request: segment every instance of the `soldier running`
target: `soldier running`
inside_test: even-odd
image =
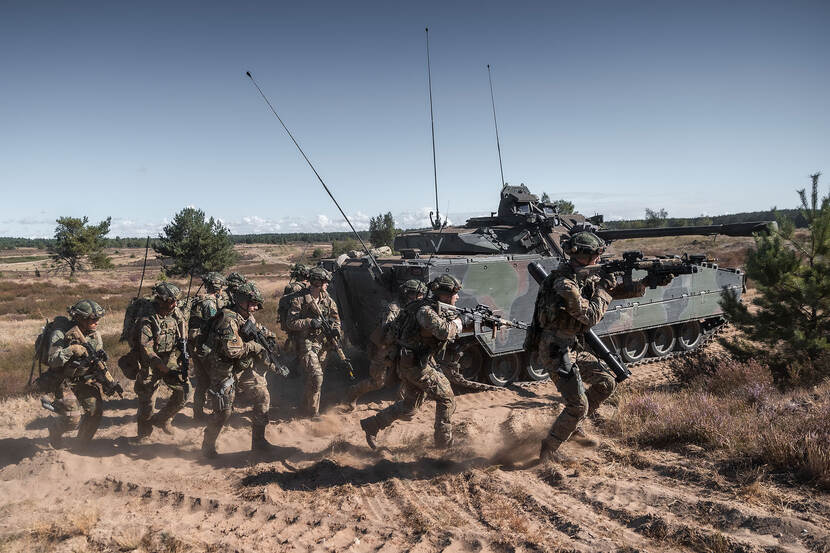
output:
[[[189,352],[193,361],[193,374],[195,383],[193,399],[193,410],[194,418],[198,420],[205,420],[204,408],[207,390],[210,381],[204,358],[206,354],[198,345],[205,340],[201,335],[205,326],[219,311],[230,303],[228,295],[226,291],[227,281],[222,275],[216,272],[208,272],[202,278],[206,293],[198,297],[191,309],[188,324],[188,344]]]
[[[291,302],[288,312],[286,325],[289,331],[295,332],[295,350],[299,356],[305,380],[303,406],[307,417],[318,417],[323,379],[323,368],[329,352],[335,349],[332,336],[326,334],[326,325],[341,339],[342,335],[337,305],[327,291],[332,274],[322,267],[315,267],[309,273],[309,287],[298,293]]]
[[[459,335],[465,323],[460,317],[447,318],[447,314],[440,311],[439,302],[455,305],[462,286],[458,279],[450,275],[440,275],[429,284],[433,297],[409,303],[402,312],[397,322],[398,374],[402,381],[402,398],[373,416],[359,421],[371,449],[376,449],[376,439],[378,432],[398,420],[411,420],[426,398],[436,400],[434,432],[435,445],[440,448],[449,447],[453,442],[451,417],[457,407],[450,383],[438,366],[437,357],[447,344]]]
[[[49,350],[48,361],[53,380],[55,401],[51,403],[57,416],[49,425],[49,442],[55,448],[62,446],[62,434],[77,428],[79,441],[83,444],[90,442],[99,427],[103,412],[102,385],[109,396],[122,388],[113,381],[107,370],[91,358],[96,357],[106,361],[102,338],[97,330],[98,320],[106,314],[104,308],[92,300],[84,299],[67,308],[72,321],[63,317],[58,317],[48,338]],[[102,371],[98,376],[95,371]]]
[[[580,348],[579,339],[582,334],[600,321],[612,299],[639,297],[645,293],[646,286],[643,281],[634,281],[629,286],[618,284],[615,276],[610,274],[591,275],[586,278],[579,273],[583,267],[596,264],[605,248],[605,242],[591,231],[575,232],[562,243],[570,258],[569,263],[563,263],[547,277],[541,285],[536,301],[532,325],[526,337],[525,349],[531,357],[534,366],[547,368],[565,402],[565,407],[551,427],[548,437],[543,440],[539,456],[542,461],[558,461],[558,448],[573,435],[585,445],[597,445],[581,426],[586,416],[595,413],[601,403],[613,394],[616,386],[614,375],[600,363],[578,367],[575,362],[575,352]],[[563,366],[573,366],[568,376],[559,376],[556,370]],[[591,385],[586,392],[582,379]],[[659,283],[664,286],[672,279],[668,276],[667,281]]]
[[[209,390],[212,413],[208,420],[201,448],[203,455],[209,458],[217,457],[216,441],[222,429],[231,416],[236,399],[252,403],[251,419],[252,431],[251,449],[255,451],[267,451],[271,446],[265,436],[270,406],[270,398],[265,377],[254,370],[256,360],[268,365],[265,348],[244,331],[246,324],[254,326],[266,336],[273,337],[272,333],[255,321],[253,314],[262,307],[263,297],[254,283],[248,282],[231,288],[230,294],[232,303],[221,310],[217,320],[210,328],[207,343],[210,352],[206,358],[206,365],[210,380]]]
[[[152,434],[153,425],[172,435],[170,422],[177,412],[181,410],[185,403],[189,386],[186,375],[180,367],[182,338],[186,335],[186,324],[176,302],[181,298],[181,290],[171,283],[162,282],[153,287],[153,313],[141,319],[138,324],[138,348],[140,368],[136,377],[134,389],[138,397],[138,428],[137,441],[146,442]],[[162,382],[172,393],[164,407],[154,415],[153,410],[153,399]]]

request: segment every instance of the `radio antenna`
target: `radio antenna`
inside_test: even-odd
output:
[[[246,74],[257,89],[259,93],[299,151],[323,187],[338,209],[365,251],[370,262],[370,272],[373,268],[377,271],[376,278],[382,277],[382,270],[374,257],[331,192],[311,162],[281,118],[277,113],[274,107],[265,95],[256,81],[249,71]]]
[[[502,157],[500,148],[500,144],[494,99],[492,79],[491,74],[491,66],[487,64],[488,77],[490,89],[495,131],[497,146],[502,188],[506,185],[504,178],[502,163]]]
[[[427,63],[428,75],[428,81],[432,142],[433,167],[434,171],[435,205],[436,205],[435,214],[435,219],[433,219],[433,212],[430,212],[430,221],[433,229],[439,229],[446,225],[446,220],[442,222],[440,216],[438,195],[437,174],[434,122],[433,103],[431,77],[431,72],[429,48],[429,41],[428,28],[425,28],[426,38]]]

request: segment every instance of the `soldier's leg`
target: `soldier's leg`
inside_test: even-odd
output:
[[[202,421],[205,417],[204,412],[207,390],[210,384],[210,380],[206,366],[206,362],[202,359],[193,357],[194,375],[194,383],[193,410],[194,418]]]
[[[222,429],[227,423],[231,416],[235,397],[235,386],[230,386],[221,400],[212,394],[208,394],[207,404],[211,410],[211,414],[206,419],[206,423],[201,450],[206,457],[212,458],[217,455],[216,446],[216,441]],[[222,382],[227,376],[216,376],[211,378],[210,388],[218,393]]]
[[[434,430],[435,445],[439,447],[448,447],[452,442],[452,427],[451,418],[456,409],[455,398],[449,381],[445,375],[437,369],[432,367],[427,367],[423,372],[421,378],[416,384],[425,394],[429,399],[433,399],[436,403]]]
[[[251,450],[267,450],[271,445],[265,437],[265,431],[269,420],[270,398],[265,377],[249,369],[241,373],[238,384],[238,401],[243,401],[251,404],[252,441]]]
[[[376,349],[373,353],[369,366],[369,378],[362,381],[352,387],[348,399],[349,403],[355,404],[360,397],[368,393],[382,389],[385,385],[388,379],[389,368],[391,362],[385,349]]]
[[[78,431],[78,437],[82,443],[86,443],[90,442],[95,434],[101,422],[103,411],[103,401],[100,389],[97,385],[93,386],[81,384],[73,388],[73,391],[84,412],[81,419]]]
[[[134,386],[134,390],[137,396],[138,404],[137,420],[138,428],[138,438],[141,439],[150,436],[152,432],[153,401],[155,393],[159,385],[159,380],[151,376],[146,370],[142,368],[137,375]]]
[[[562,443],[566,441],[573,433],[577,427],[586,417],[588,409],[588,403],[581,377],[579,368],[574,364],[573,371],[569,377],[556,377],[556,387],[562,396],[565,403],[564,408],[552,425],[548,436],[543,442],[542,454],[555,452]]]
[[[171,391],[171,395],[165,404],[152,418],[152,423],[168,433],[172,433],[170,422],[175,415],[183,408],[186,402],[187,392],[185,385],[173,384],[164,381],[166,387]]]
[[[616,381],[614,376],[604,365],[600,360],[595,363],[587,364],[582,370],[582,374],[585,384],[589,385],[586,394],[588,402],[588,414],[589,416],[596,412],[600,405],[614,393],[616,386]]]
[[[307,416],[315,416],[319,414],[319,408],[323,377],[323,372],[318,355],[319,351],[315,349],[307,349],[303,354],[301,358],[305,381],[303,406]]]
[[[55,391],[55,400],[53,404],[57,412],[57,416],[50,421],[49,430],[49,440],[51,445],[56,448],[62,446],[62,434],[78,428],[81,421],[81,408],[77,399],[68,383],[62,382]]]

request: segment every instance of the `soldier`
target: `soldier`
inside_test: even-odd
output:
[[[213,414],[208,419],[201,450],[206,457],[211,458],[217,456],[216,441],[223,427],[231,417],[234,401],[238,398],[252,403],[253,411],[251,416],[252,430],[251,450],[266,451],[272,446],[265,437],[270,400],[266,379],[254,370],[255,359],[268,364],[265,348],[253,339],[246,330],[246,325],[251,325],[267,336],[274,337],[269,331],[255,321],[253,313],[261,308],[263,297],[253,282],[237,285],[230,291],[232,304],[222,309],[216,321],[209,330],[207,345],[210,351],[206,359],[207,370],[210,377],[210,394]]]
[[[293,365],[294,347],[298,339],[297,333],[288,329],[287,324],[288,313],[291,302],[298,294],[308,287],[308,278],[310,269],[307,265],[296,263],[292,268],[290,275],[291,280],[284,289],[283,293],[278,302],[278,319],[282,330],[286,332],[287,337],[282,350],[284,354],[291,357],[288,364]]]
[[[173,434],[170,422],[177,412],[184,406],[189,386],[186,375],[180,368],[182,339],[186,334],[186,324],[182,314],[177,305],[177,301],[181,296],[181,291],[177,286],[164,282],[153,286],[153,313],[141,319],[138,323],[138,348],[140,368],[136,378],[134,389],[138,397],[138,441],[146,441],[152,433],[154,425],[169,434]],[[161,382],[173,393],[159,413],[153,414],[153,400]]]
[[[398,373],[402,382],[402,398],[373,416],[360,421],[369,446],[375,450],[377,433],[397,420],[411,420],[426,398],[434,399],[436,403],[435,432],[435,446],[448,448],[452,443],[452,428],[451,417],[456,407],[454,395],[447,377],[440,370],[436,357],[447,345],[459,335],[466,321],[458,317],[450,318],[440,311],[438,301],[455,306],[462,285],[458,279],[450,275],[442,275],[430,282],[429,289],[434,293],[432,297],[409,303],[402,312],[397,321]]]
[[[205,353],[198,343],[205,341],[202,335],[205,326],[219,311],[230,303],[226,290],[227,280],[220,274],[216,272],[209,272],[202,276],[202,280],[206,293],[198,297],[191,308],[188,323],[188,344],[189,352],[193,361],[193,374],[195,383],[193,401],[193,409],[194,419],[205,420],[204,407],[209,380],[204,358]]]
[[[630,286],[618,285],[615,275],[603,274],[584,277],[579,272],[583,267],[596,264],[605,248],[603,240],[590,231],[580,231],[563,241],[564,250],[570,255],[569,263],[563,263],[547,277],[541,285],[536,301],[532,325],[527,335],[525,346],[535,366],[547,368],[565,402],[565,407],[551,427],[548,437],[543,440],[540,455],[541,461],[558,460],[557,449],[573,435],[585,445],[596,445],[595,441],[587,435],[580,425],[585,418],[596,411],[602,402],[613,394],[616,384],[613,374],[602,365],[579,367],[573,362],[574,352],[579,346],[578,337],[601,320],[612,298],[627,298],[643,296],[646,286],[643,281],[632,282]],[[556,370],[563,366],[573,366],[568,376],[560,376]],[[583,384],[583,379],[592,386],[586,391]]]
[[[246,277],[237,272],[230,272],[226,278],[227,287],[229,291],[230,290],[240,285],[248,282]]]
[[[295,350],[299,356],[305,379],[305,386],[303,406],[307,415],[311,417],[318,417],[323,377],[323,366],[329,352],[336,348],[331,336],[327,336],[326,325],[340,338],[342,334],[337,306],[327,291],[332,274],[322,267],[314,267],[309,273],[309,287],[298,293],[291,302],[288,312],[286,325],[289,331],[295,332]]]
[[[78,428],[78,438],[83,443],[88,443],[97,431],[103,412],[103,403],[100,384],[91,377],[93,371],[102,369],[91,362],[91,355],[103,355],[104,359],[102,338],[97,330],[98,321],[105,314],[105,310],[97,303],[85,298],[67,309],[72,322],[62,317],[57,318],[69,324],[57,325],[48,337],[49,350],[48,359],[50,370],[56,372],[53,406],[57,415],[48,428],[50,444],[56,448],[61,447],[62,435],[68,431]],[[108,394],[114,393],[112,389],[107,389]],[[107,380],[111,382],[111,376],[107,375]]]
[[[422,281],[411,279],[403,283],[399,289],[398,299],[390,302],[381,314],[376,327],[370,336],[367,352],[370,360],[369,369],[370,377],[352,387],[348,396],[348,406],[345,411],[352,411],[356,408],[358,399],[363,395],[370,392],[382,389],[388,380],[389,370],[393,367],[396,350],[393,332],[394,324],[400,313],[402,308],[414,301],[423,299],[427,292],[427,287]]]

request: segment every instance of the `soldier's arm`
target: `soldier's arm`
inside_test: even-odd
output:
[[[584,325],[591,327],[597,324],[604,315],[611,300],[611,296],[602,285],[598,285],[592,298],[588,299],[582,297],[580,287],[573,279],[562,277],[556,280],[553,285],[556,293],[564,299],[566,311],[574,318]]]
[[[50,368],[57,369],[62,367],[73,357],[83,357],[87,353],[84,347],[78,344],[70,345],[70,341],[62,330],[54,330],[49,339],[50,346],[49,349],[48,364]]]
[[[298,296],[291,301],[287,316],[286,327],[292,331],[303,331],[311,328],[311,324],[312,318],[303,318],[301,312],[302,312],[303,298],[302,296]]]
[[[163,375],[168,372],[167,366],[155,351],[155,339],[152,331],[150,319],[145,319],[140,322],[139,333],[139,355],[145,363],[154,369],[160,371]]]
[[[435,310],[428,306],[424,306],[419,309],[416,314],[416,319],[419,325],[424,329],[428,330],[432,335],[440,340],[451,340],[457,337],[460,331],[460,325],[458,325],[452,320],[448,320],[440,316]]]
[[[340,318],[336,302],[330,296],[329,301],[329,318],[332,326],[335,331],[342,337],[343,333],[342,332]]]
[[[239,326],[236,320],[229,317],[224,317],[218,322],[216,331],[219,338],[221,352],[224,357],[230,359],[240,359],[248,355],[259,353],[263,348],[253,341],[245,342],[239,334]]]
[[[614,287],[610,292],[613,299],[624,299],[640,297],[644,295],[647,287],[646,284],[639,280],[628,283],[621,283]]]

